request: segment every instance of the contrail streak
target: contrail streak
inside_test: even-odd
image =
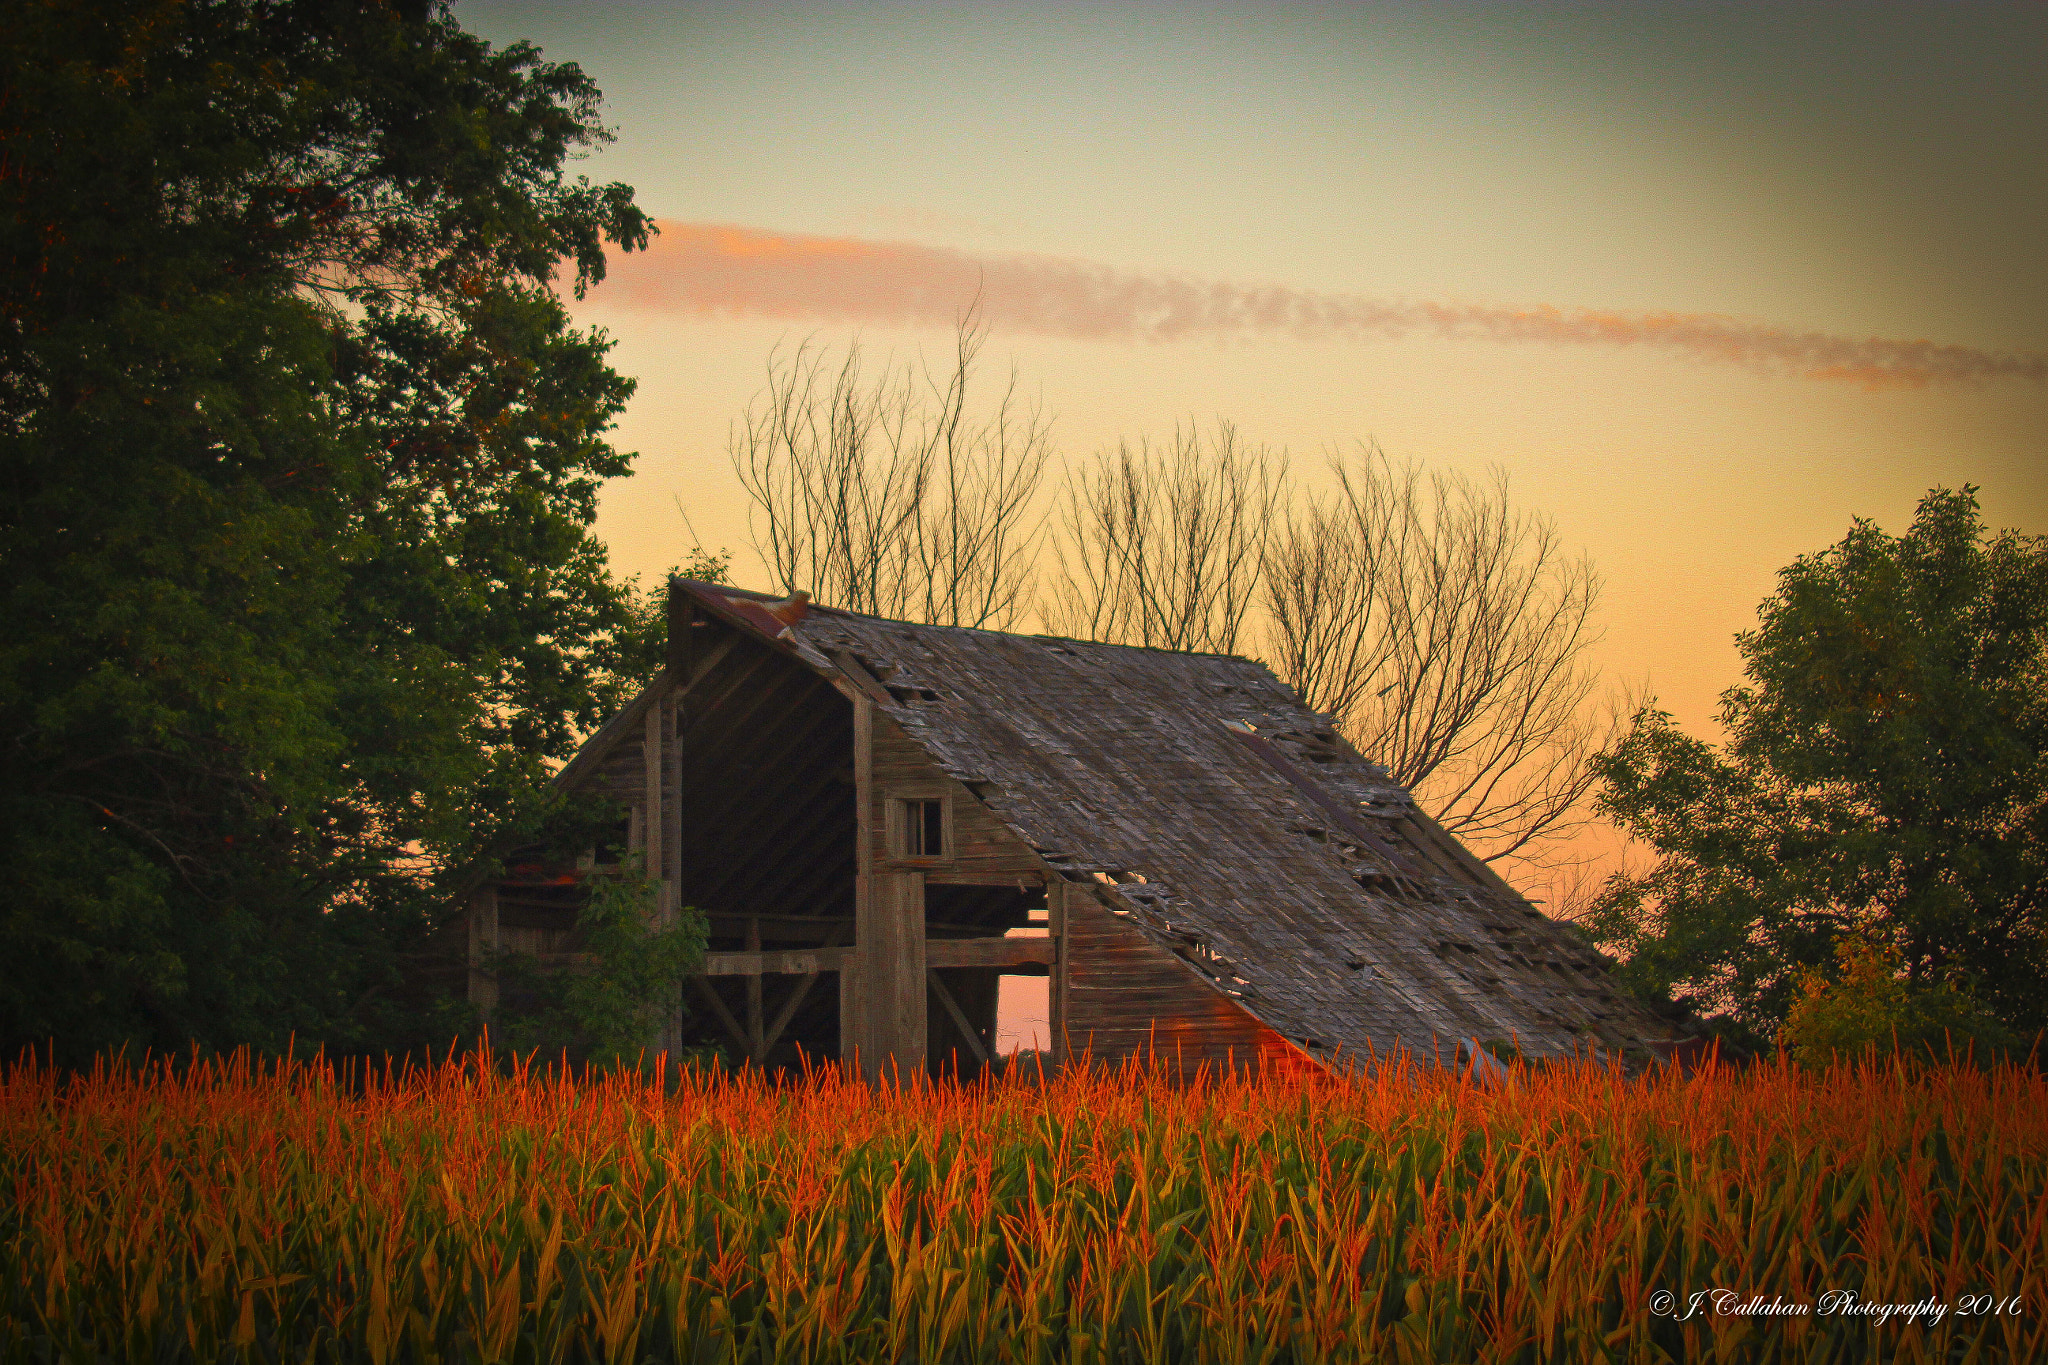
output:
[[[1167,340],[1228,334],[1271,334],[1310,340],[1390,338],[1419,334],[1458,339],[1656,347],[1766,372],[1886,388],[2010,378],[2048,383],[2048,354],[1992,351],[1920,340],[1866,339],[1792,330],[1708,314],[1629,313],[1545,306],[1511,307],[1378,300],[1283,287],[1207,282],[1037,255],[981,255],[921,245],[778,233],[736,226],[665,222],[650,252],[614,256],[597,297],[604,304],[694,315],[742,314],[799,320],[846,320],[880,325],[951,325],[979,292],[984,316],[996,327],[1070,338]]]

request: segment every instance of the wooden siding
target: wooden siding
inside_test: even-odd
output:
[[[1069,1053],[1107,1061],[1148,1050],[1182,1069],[1257,1066],[1262,1056],[1272,1061],[1307,1060],[1304,1054],[1198,976],[1189,966],[1080,888],[1070,888],[1067,905],[1068,956],[1064,1020]]]
[[[955,846],[939,859],[914,861],[917,867],[956,873],[1020,877],[1036,883],[1047,871],[1041,859],[964,784],[949,776],[888,714],[877,711],[873,729],[873,804],[869,837],[872,842],[877,867],[914,865],[898,857],[888,844],[890,825],[886,804],[903,796],[943,793],[950,806],[950,829]]]

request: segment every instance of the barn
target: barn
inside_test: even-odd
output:
[[[1147,1051],[1180,1068],[1271,1062],[1338,1065],[1400,1049],[1442,1057],[1500,1039],[1540,1057],[1588,1050],[1644,1059],[1679,1035],[1611,982],[1607,964],[1460,846],[1260,663],[1236,658],[884,620],[699,581],[671,580],[666,668],[553,779],[558,790],[611,797],[628,813],[611,845],[640,857],[666,917],[689,905],[709,916],[710,951],[661,1042],[671,1048],[710,1042],[765,1066],[836,1056],[869,1071],[982,1066],[993,1055],[1001,977],[1046,977],[1054,1053],[1112,1059]],[[496,1002],[492,950],[556,954],[572,949],[579,879],[514,858],[464,906],[470,996],[487,1015]]]

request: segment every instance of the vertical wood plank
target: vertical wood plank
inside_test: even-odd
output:
[[[843,1068],[851,1068],[858,1047],[860,1055],[866,1055],[865,1046],[858,1043],[861,1024],[860,1002],[862,991],[858,961],[851,960],[843,963],[838,975],[840,1044],[840,1052]]]
[[[927,1006],[928,995],[925,914],[925,884],[923,872],[911,872],[899,876],[895,922],[899,957],[896,973],[897,1016],[894,1024],[899,1046],[894,1050],[898,1067],[906,1074],[923,1068],[927,1058],[928,1025]]]
[[[876,1052],[873,1036],[871,1002],[876,994],[865,956],[874,950],[877,931],[873,898],[873,769],[874,703],[864,696],[853,699],[853,759],[856,815],[855,920],[855,967],[841,972],[841,1056],[850,1066],[857,1057],[862,1073],[872,1074]]]
[[[498,987],[494,973],[487,969],[488,955],[501,947],[497,887],[488,884],[473,894],[469,917],[469,951],[470,961],[469,998],[477,1007],[484,1022],[489,1024],[498,1000]]]
[[[679,690],[668,689],[662,701],[661,739],[664,756],[662,768],[662,856],[661,905],[665,924],[673,924],[680,912],[682,873],[681,729],[682,698]]]
[[[873,1076],[891,1068],[906,1077],[925,1064],[927,1049],[927,965],[924,917],[925,885],[920,870],[871,874],[872,947],[862,952],[862,972],[867,991],[875,1052],[874,1065],[863,1067]]]
[[[924,951],[924,874],[920,872],[868,872],[865,895],[855,913],[865,913],[856,923],[854,949],[860,961],[860,995],[864,1020],[860,1070],[872,1078],[894,1070],[902,1077],[923,1066],[926,1053],[926,955]]]
[[[662,743],[663,707],[657,699],[646,711],[643,751],[645,827],[644,858],[645,876],[659,884],[663,877],[662,857],[665,841],[662,815],[664,747]]]
[[[757,1063],[765,1065],[764,1006],[762,977],[756,973],[745,977],[745,1023],[750,1057]],[[758,917],[749,917],[746,938],[747,951],[759,952],[761,948],[760,923]]]
[[[682,696],[680,689],[665,688],[661,703],[660,743],[664,760],[660,766],[662,818],[658,832],[664,876],[657,883],[656,915],[659,923],[666,929],[679,921],[682,878],[681,724]],[[679,989],[658,1031],[657,1046],[664,1051],[681,1051],[684,1037],[684,1008]]]
[[[1067,928],[1069,883],[1056,873],[1049,877],[1045,889],[1048,913],[1048,933],[1055,945],[1055,960],[1049,972],[1048,988],[1050,1047],[1056,1065],[1064,1064],[1066,1057],[1067,972],[1068,944]]]

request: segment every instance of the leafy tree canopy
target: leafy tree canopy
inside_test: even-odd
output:
[[[1724,693],[1720,717],[1727,739],[1718,747],[1683,734],[1665,712],[1645,709],[1621,744],[1601,760],[1603,810],[1659,856],[1647,874],[1612,878],[1587,920],[1594,937],[1627,957],[1622,970],[1640,986],[1770,1033],[1787,1017],[1799,969],[1828,969],[1846,938],[1892,954],[1913,987],[1960,987],[2007,1024],[2031,1033],[2048,1021],[2048,630],[2048,537],[1986,533],[1974,488],[1930,491],[1900,538],[1859,519],[1843,542],[1785,568],[1755,630],[1737,637],[1750,682]]]
[[[1832,979],[1820,969],[1806,968],[1797,973],[1798,996],[1792,1004],[1778,1038],[1799,1062],[1824,1066],[1839,1056],[1855,1057],[1873,1050],[1882,1054],[1899,1053],[1938,1063],[1966,1057],[1980,1062],[2007,1059],[2026,1052],[2018,1036],[1985,1013],[1970,993],[1953,983],[1913,983],[1903,979],[1898,948],[1845,938],[1838,946],[1839,973]]]
[[[686,907],[671,924],[659,924],[654,913],[656,884],[631,866],[619,872],[598,872],[586,876],[587,895],[579,912],[574,939],[588,963],[577,971],[549,967],[530,954],[500,951],[485,964],[499,983],[498,1007],[492,1019],[492,1041],[517,1054],[532,1054],[584,1064],[639,1063],[690,974],[701,969],[709,924],[702,912]]]
[[[580,291],[604,274],[604,246],[643,247],[652,228],[625,186],[569,177],[567,162],[605,137],[591,80],[522,43],[495,51],[436,5],[348,0],[31,0],[11,5],[0,39],[0,829],[12,885],[0,922],[0,1046],[52,1040],[70,1057],[110,1044],[390,1044],[411,1013],[391,1003],[450,877],[498,829],[531,823],[538,780],[654,661],[656,617],[611,577],[591,527],[599,484],[631,461],[602,438],[633,386],[606,366],[607,339],[571,328],[554,283]]]

